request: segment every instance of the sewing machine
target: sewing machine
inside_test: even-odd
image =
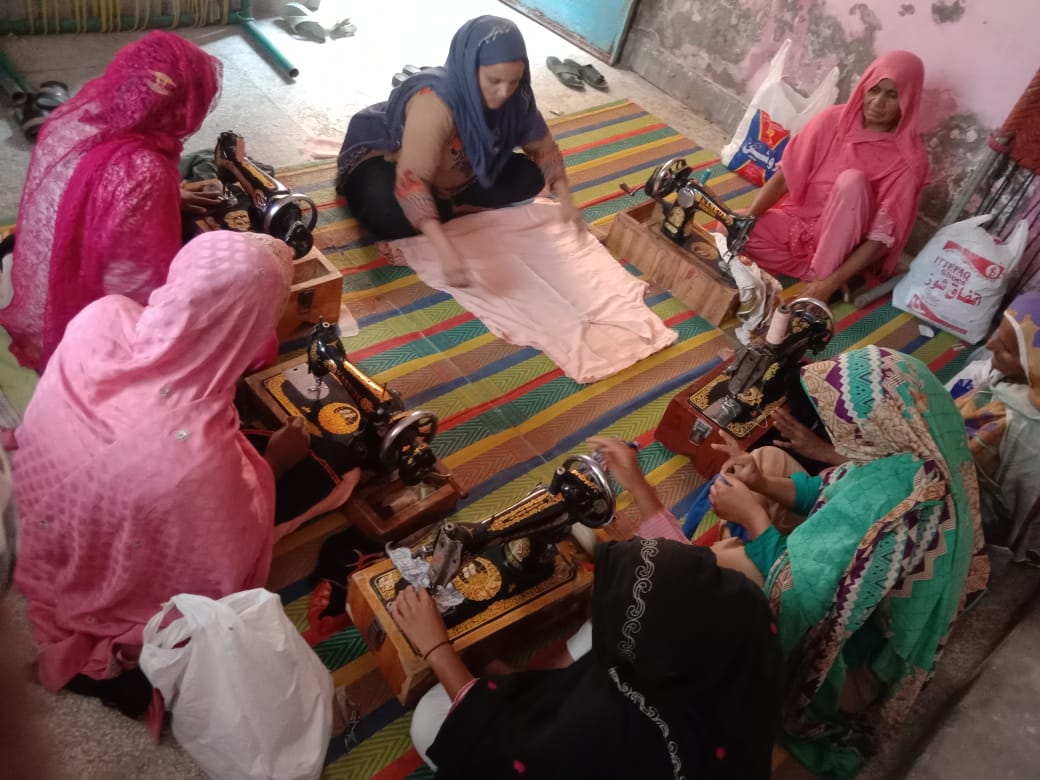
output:
[[[728,252],[719,259],[719,270],[728,275],[729,262],[738,255],[746,242],[755,222],[756,217],[736,214],[702,181],[698,182],[693,176],[693,171],[683,158],[673,158],[655,169],[646,182],[644,190],[647,195],[660,203],[664,212],[664,220],[661,225],[661,232],[679,246],[686,246],[692,234],[698,234],[697,239],[714,245],[713,239],[693,221],[698,212],[704,213],[716,220],[726,229]],[[668,199],[674,193],[675,199]]]
[[[719,430],[725,430],[747,449],[769,429],[768,418],[780,406],[785,403],[789,389],[797,385],[801,363],[808,352],[817,353],[828,344],[834,332],[834,318],[829,308],[818,299],[803,297],[781,306],[775,311],[765,338],[742,347],[731,360],[724,363],[675,396],[666,410],[656,430],[655,438],[674,452],[691,457],[697,470],[706,477],[714,476],[727,456],[709,446],[722,441]]]
[[[593,579],[585,556],[567,535],[573,523],[599,529],[614,517],[614,494],[607,476],[591,457],[579,455],[569,457],[554,473],[549,485],[539,484],[519,502],[476,523],[445,522],[402,540],[397,550],[392,550],[390,558],[353,574],[347,596],[351,616],[390,685],[404,705],[411,706],[434,681],[428,665],[390,617],[388,608],[407,581],[401,571],[429,588],[441,606],[452,644],[471,664],[489,660],[522,628],[526,633],[576,613],[585,603]]]
[[[248,377],[245,382],[269,424],[276,428],[291,416],[304,416],[309,433],[337,444],[335,468],[341,472],[358,465],[365,476],[348,504],[353,520],[369,537],[381,541],[393,540],[448,514],[466,493],[439,465],[431,444],[437,432],[438,418],[426,410],[407,411],[399,394],[372,379],[348,359],[336,326],[324,321],[313,327],[305,355]]]
[[[219,181],[222,186],[226,205],[218,216],[229,229],[262,232],[283,240],[293,251],[295,258],[301,258],[309,252],[313,245],[312,231],[317,221],[317,207],[309,197],[295,193],[263,170],[245,154],[244,138],[230,130],[219,134],[215,147],[214,158]]]

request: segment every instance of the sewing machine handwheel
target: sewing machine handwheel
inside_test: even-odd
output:
[[[826,329],[826,334],[817,339],[809,348],[816,353],[829,343],[835,329],[834,315],[825,302],[812,297],[805,296],[797,298],[788,304],[792,317],[798,317],[804,319],[812,319],[824,322]]]
[[[399,417],[383,437],[380,452],[380,460],[387,469],[397,469],[400,477],[405,484],[418,484],[435,465],[436,457],[428,445],[436,435],[438,423],[437,417],[429,411],[415,410]]]
[[[572,471],[583,472],[590,476],[599,492],[599,498],[603,503],[603,507],[595,506],[595,511],[577,519],[582,524],[591,528],[603,527],[613,519],[615,512],[615,499],[612,486],[604,470],[588,455],[572,455],[563,462],[562,466],[565,471]]]
[[[646,193],[649,197],[657,199],[666,196],[675,190],[679,184],[680,180],[685,180],[683,173],[689,169],[684,158],[673,158],[655,169],[648,180],[644,188]]]

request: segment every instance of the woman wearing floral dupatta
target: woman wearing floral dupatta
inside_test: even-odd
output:
[[[986,344],[992,355],[992,372],[985,382],[957,401],[966,425],[969,445],[976,462],[982,493],[983,514],[988,541],[1009,546],[1016,562],[1040,563],[1040,481],[1036,478],[1040,469],[1040,291],[1018,295],[1005,311],[998,329]]]
[[[803,384],[845,463],[818,476],[763,474],[752,454],[733,456],[710,492],[717,514],[746,528],[751,538],[745,552],[765,579],[765,589],[778,616],[781,643],[792,664],[784,720],[789,748],[810,770],[830,776],[852,776],[870,749],[874,728],[894,725],[904,716],[934,669],[950,626],[970,594],[982,591],[988,578],[988,563],[982,550],[977,483],[960,413],[936,377],[915,358],[872,346],[804,367]],[[807,517],[788,537],[781,536],[752,490]],[[847,712],[863,712],[866,718],[849,719]]]

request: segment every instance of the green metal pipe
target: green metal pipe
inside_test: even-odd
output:
[[[243,16],[241,12],[230,14],[229,23],[239,24],[245,31],[258,44],[260,48],[272,58],[285,75],[294,79],[299,75],[299,71],[280,51],[277,47],[259,27],[252,18]]]
[[[1,49],[0,51],[0,70],[3,70],[16,84],[24,93],[28,93],[32,91],[28,84],[7,57]]]

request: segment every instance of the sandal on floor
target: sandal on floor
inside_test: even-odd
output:
[[[566,59],[563,64],[568,67],[574,69],[582,80],[594,88],[600,90],[608,90],[608,85],[606,79],[592,64],[580,65],[574,60]]]
[[[579,73],[579,66],[572,60],[561,61],[558,57],[550,56],[546,60],[546,66],[557,78],[564,85],[574,89],[584,89],[584,83]]]

